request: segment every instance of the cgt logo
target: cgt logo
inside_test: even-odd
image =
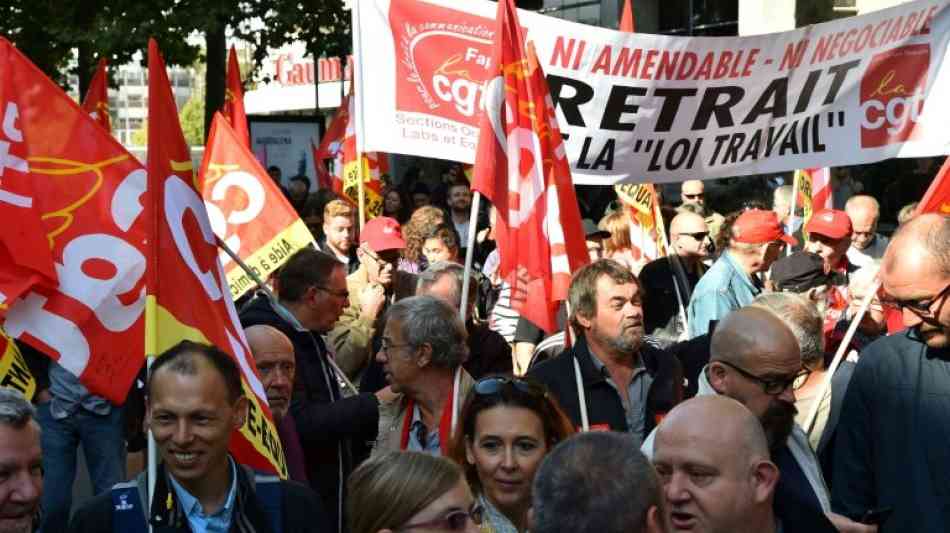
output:
[[[924,104],[930,58],[930,49],[928,45],[907,45],[874,56],[862,80],[860,89],[861,143],[862,148],[872,148],[905,141],[912,137]]]
[[[397,56],[396,73],[397,87],[396,91],[397,107],[400,111],[431,113],[438,109],[438,114],[447,118],[477,127],[477,114],[484,98],[484,85],[488,80],[494,21],[425,3],[394,0],[390,8],[390,19]]]

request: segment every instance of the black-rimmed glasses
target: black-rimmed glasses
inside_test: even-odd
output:
[[[724,361],[717,361],[720,363],[731,368],[746,378],[756,382],[762,386],[765,393],[771,396],[777,396],[781,394],[791,386],[795,391],[802,386],[806,381],[811,372],[808,368],[804,368],[793,376],[770,378],[764,378],[751,373],[734,364]]]
[[[349,294],[348,290],[338,291],[325,286],[317,285],[313,285],[313,287],[328,293],[329,294],[338,298],[344,298],[349,299]]]
[[[928,299],[902,300],[894,299],[885,294],[881,298],[882,303],[896,308],[902,311],[908,309],[920,317],[933,317],[937,315],[932,310],[934,304],[943,299],[950,293],[950,283],[946,287],[935,296]]]

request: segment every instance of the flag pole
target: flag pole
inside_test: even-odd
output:
[[[830,389],[833,376],[841,362],[860,323],[867,311],[871,302],[876,295],[881,285],[881,280],[877,280],[865,296],[859,309],[852,319],[850,325],[837,349],[834,357],[819,388],[817,396],[810,409],[804,423],[803,428],[807,434],[811,434],[821,402],[825,395]]]
[[[363,153],[357,152],[357,165],[358,197],[359,225],[359,229],[361,232],[365,224],[365,195],[363,177]]]
[[[272,303],[278,303],[276,295],[271,290],[251,268],[232,250],[219,238],[216,236],[216,244],[222,250],[243,269],[245,273],[254,280],[260,290],[262,290]],[[331,357],[325,358],[342,381],[355,393],[359,393],[358,389],[348,378]]]
[[[800,174],[801,170],[796,170],[794,174],[792,196],[790,204],[788,219],[789,222],[786,225],[786,233],[791,235],[792,231],[792,226],[791,222],[795,215],[797,204],[798,192],[801,178]],[[792,246],[786,243],[786,256],[791,255]]]
[[[477,215],[480,203],[481,193],[477,190],[473,192],[473,198],[471,208],[466,246],[466,254],[463,275],[463,280],[459,313],[463,324],[466,322],[467,318],[469,287],[471,276],[471,269],[473,260],[475,239],[477,232]]]

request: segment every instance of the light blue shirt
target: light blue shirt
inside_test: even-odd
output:
[[[231,523],[236,496],[237,484],[237,474],[234,461],[229,458],[231,469],[231,484],[227,498],[223,507],[213,514],[209,516],[204,513],[201,503],[176,481],[170,474],[169,478],[181,505],[182,509],[186,515],[191,529],[193,533],[228,533]]]
[[[762,290],[742,268],[729,252],[725,251],[699,281],[693,291],[687,310],[688,332],[691,339],[709,332],[710,322],[723,319],[728,313],[751,303]]]
[[[410,425],[409,438],[407,445],[407,450],[412,451],[422,452],[436,456],[441,456],[439,428],[435,428],[435,431],[429,431],[422,421],[421,412],[418,406],[414,406],[412,416],[412,420]],[[418,435],[424,428],[426,431],[425,442],[420,442]]]

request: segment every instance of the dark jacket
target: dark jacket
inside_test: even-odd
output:
[[[950,350],[928,348],[912,329],[874,341],[862,351],[844,400],[836,435],[832,500],[833,510],[855,519],[870,509],[893,506],[893,513],[880,529],[880,533],[950,531],[950,445]]]
[[[469,355],[463,367],[476,381],[486,376],[495,374],[512,375],[513,371],[513,362],[511,352],[511,347],[500,334],[490,329],[487,324],[476,324],[469,320],[467,326]]]
[[[834,468],[834,453],[837,430],[842,408],[849,384],[857,364],[850,361],[842,361],[832,378],[831,387],[831,403],[827,421],[821,435],[816,451],[822,470],[823,475],[831,488],[833,482]]]
[[[367,393],[343,398],[335,374],[327,361],[328,353],[322,337],[316,333],[298,331],[288,322],[278,315],[266,297],[257,297],[240,313],[243,327],[259,324],[271,325],[286,334],[295,347],[296,371],[290,413],[294,418],[304,452],[309,482],[321,497],[332,521],[342,525],[343,485],[355,466],[354,456],[359,448],[375,440],[378,426],[379,408],[375,395]]]
[[[594,365],[586,341],[580,337],[574,346],[556,357],[538,365],[529,371],[528,375],[545,384],[577,428],[581,426],[581,416],[573,362],[573,358],[577,358],[582,375],[589,420],[591,428],[607,425],[613,431],[627,431],[628,426],[620,396]],[[663,350],[643,342],[639,354],[646,371],[654,379],[648,391],[644,434],[638,437],[641,441],[649,434],[664,415],[683,399],[682,371],[677,358]]]
[[[685,278],[677,275],[676,280],[679,296],[674,285],[674,269],[669,257],[661,257],[645,265],[638,276],[643,293],[644,326],[646,333],[676,341],[684,328],[679,317],[682,301],[688,304],[690,296],[700,277],[697,273],[689,271],[683,263]]]
[[[357,255],[356,250],[358,246],[355,242],[348,252],[348,262],[345,266],[347,275],[351,274],[357,270],[360,266],[360,262]],[[337,257],[330,249],[326,243],[326,236],[324,235],[318,238],[317,243],[320,250],[334,257]]]
[[[282,525],[282,533],[322,533],[330,531],[329,521],[319,500],[312,490],[296,482],[279,481]],[[272,514],[266,511],[266,503],[258,497],[254,471],[240,465],[237,469],[237,492],[229,532],[234,533],[270,533],[274,531],[271,521]],[[148,517],[155,533],[190,533],[191,529],[185,512],[181,507],[175,492],[171,486],[163,465],[158,465],[153,503]],[[122,512],[114,509],[112,490],[91,499],[75,512],[69,527],[69,533],[113,533],[113,512]],[[145,473],[141,473],[133,485],[137,484],[141,501],[147,500],[146,491]]]

